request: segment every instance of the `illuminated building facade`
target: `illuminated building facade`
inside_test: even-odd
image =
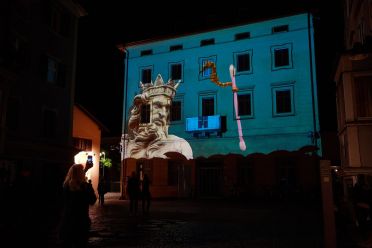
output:
[[[245,160],[238,160],[253,154],[268,154],[279,151],[295,152],[302,148],[311,146],[319,148],[317,155],[321,155],[319,132],[316,74],[312,14],[303,13],[289,16],[167,39],[146,41],[127,44],[120,48],[125,54],[124,106],[123,115],[123,162],[127,175],[133,170],[146,170],[152,175],[154,192],[159,195],[178,192],[180,196],[180,189],[186,184],[191,186],[185,191],[201,195],[226,195],[229,188],[238,183],[239,163],[250,164]],[[167,132],[187,141],[192,150],[193,160],[180,160],[182,156],[168,160],[131,158],[125,151],[128,144],[128,133],[131,129],[128,125],[134,99],[144,91],[142,85],[153,85],[159,73],[166,80],[171,79],[180,82],[176,93],[170,102]],[[221,82],[231,81],[229,71],[230,64],[236,68],[235,75],[240,118],[246,149],[240,150],[232,87],[220,87],[210,81],[211,69],[202,70],[207,61],[216,64],[216,71]],[[153,104],[149,104],[141,109],[152,116]],[[230,159],[216,159],[216,157],[230,154],[239,157]],[[292,160],[288,174],[299,170]],[[151,117],[147,119],[143,112],[143,123],[151,123]],[[256,172],[265,167],[255,164]],[[272,178],[281,177],[277,172],[273,172]],[[203,184],[209,180],[208,185]]]

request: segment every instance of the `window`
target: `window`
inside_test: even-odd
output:
[[[282,49],[276,49],[274,53],[275,53],[275,67],[287,66],[289,63],[289,56],[287,47]]]
[[[215,40],[212,38],[210,39],[205,39],[200,41],[200,46],[205,46],[215,44]]]
[[[249,39],[250,37],[250,32],[243,32],[245,33],[241,33],[235,34],[235,40]]]
[[[275,46],[271,47],[272,61],[272,70],[274,70],[292,68],[292,44],[287,44],[283,45]]]
[[[252,104],[252,92],[249,92],[239,91],[238,96],[238,103],[239,107],[238,111],[239,116],[253,117]]]
[[[276,116],[283,116],[292,115],[294,114],[294,110],[293,89],[293,85],[289,85],[291,86],[282,86],[274,87],[272,88],[273,98],[273,115]]]
[[[153,55],[151,54],[153,54],[153,50],[151,49],[147,49],[149,50],[145,50],[141,51],[141,56]]]
[[[207,97],[202,99],[202,116],[209,116],[214,115],[214,98],[212,97]]]
[[[73,139],[73,143],[74,147],[80,150],[85,151],[92,151],[92,141],[91,139],[79,138],[74,137]]]
[[[170,63],[169,67],[170,73],[170,78],[174,80],[182,80],[183,76],[182,70],[183,66],[183,63]]]
[[[150,105],[148,104],[142,104],[141,107],[141,123],[150,123]]]
[[[276,26],[272,28],[272,33],[287,32],[288,32],[288,25],[279,25],[281,26]]]
[[[151,83],[152,77],[152,67],[144,67],[140,69],[140,81],[145,84],[147,83]]]
[[[234,53],[234,60],[236,67],[236,73],[237,75],[242,74],[252,73],[251,60],[252,54],[252,50],[248,50],[246,51]]]
[[[209,61],[215,63],[216,66],[217,61],[216,56],[211,56],[209,57],[205,57],[199,58],[199,66],[201,74],[200,72],[199,76],[199,80],[209,79],[212,72],[212,69],[210,68],[208,68],[203,71],[202,70],[204,65]]]
[[[172,45],[174,46],[170,46],[169,50],[172,51],[182,50],[183,49],[183,45]]]
[[[356,99],[357,113],[358,117],[372,117],[372,75],[367,75],[369,76],[358,76],[354,78]]]
[[[172,101],[171,110],[171,122],[180,121],[181,121],[182,117],[182,102],[178,100],[174,100]]]
[[[56,6],[52,6],[50,11],[51,11],[50,17],[49,24],[52,30],[57,33],[64,36],[64,37],[68,37],[70,35],[71,17],[69,13],[61,8],[61,7]]]
[[[43,137],[48,138],[55,138],[57,129],[56,130],[57,124],[57,116],[55,111],[46,109],[43,114]]]
[[[63,87],[65,86],[66,78],[66,66],[63,64],[58,62],[57,60],[50,57],[48,57],[47,60],[47,82]]]

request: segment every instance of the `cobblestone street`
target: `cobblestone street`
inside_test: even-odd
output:
[[[91,247],[262,247],[322,247],[322,223],[320,215],[321,211],[315,206],[302,205],[285,203],[266,204],[260,203],[241,203],[218,200],[163,200],[153,201],[149,216],[143,216],[141,210],[137,216],[129,216],[128,201],[124,200],[118,200],[119,194],[107,194],[105,206],[101,207],[97,204],[91,207],[92,229],[89,243]]]

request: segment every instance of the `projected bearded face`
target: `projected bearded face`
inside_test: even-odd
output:
[[[171,99],[167,96],[161,95],[157,95],[152,98],[152,118],[151,122],[157,126],[158,128],[163,130],[163,131],[167,136],[168,132],[168,127],[170,111]]]

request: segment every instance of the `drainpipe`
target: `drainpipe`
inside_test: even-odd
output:
[[[318,137],[317,127],[316,116],[316,111],[315,94],[314,89],[315,91],[314,80],[314,76],[313,59],[312,36],[313,38],[311,31],[311,16],[309,12],[308,13],[308,37],[309,43],[308,41],[309,47],[310,69],[311,92],[312,102],[312,109],[313,125],[312,138],[312,142],[314,146],[318,147],[317,141]]]
[[[126,177],[127,179],[126,166],[125,156],[126,150],[126,141],[125,143],[126,135],[126,124],[127,102],[126,104],[127,98],[128,76],[128,68],[129,52],[127,49],[123,48],[122,49],[118,48],[124,53],[124,85],[123,90],[124,88],[123,97],[123,102],[122,129],[121,144],[122,148],[121,153],[121,165],[122,163],[121,172],[121,188],[120,193],[121,191],[121,195],[120,199],[125,199],[126,197]]]

